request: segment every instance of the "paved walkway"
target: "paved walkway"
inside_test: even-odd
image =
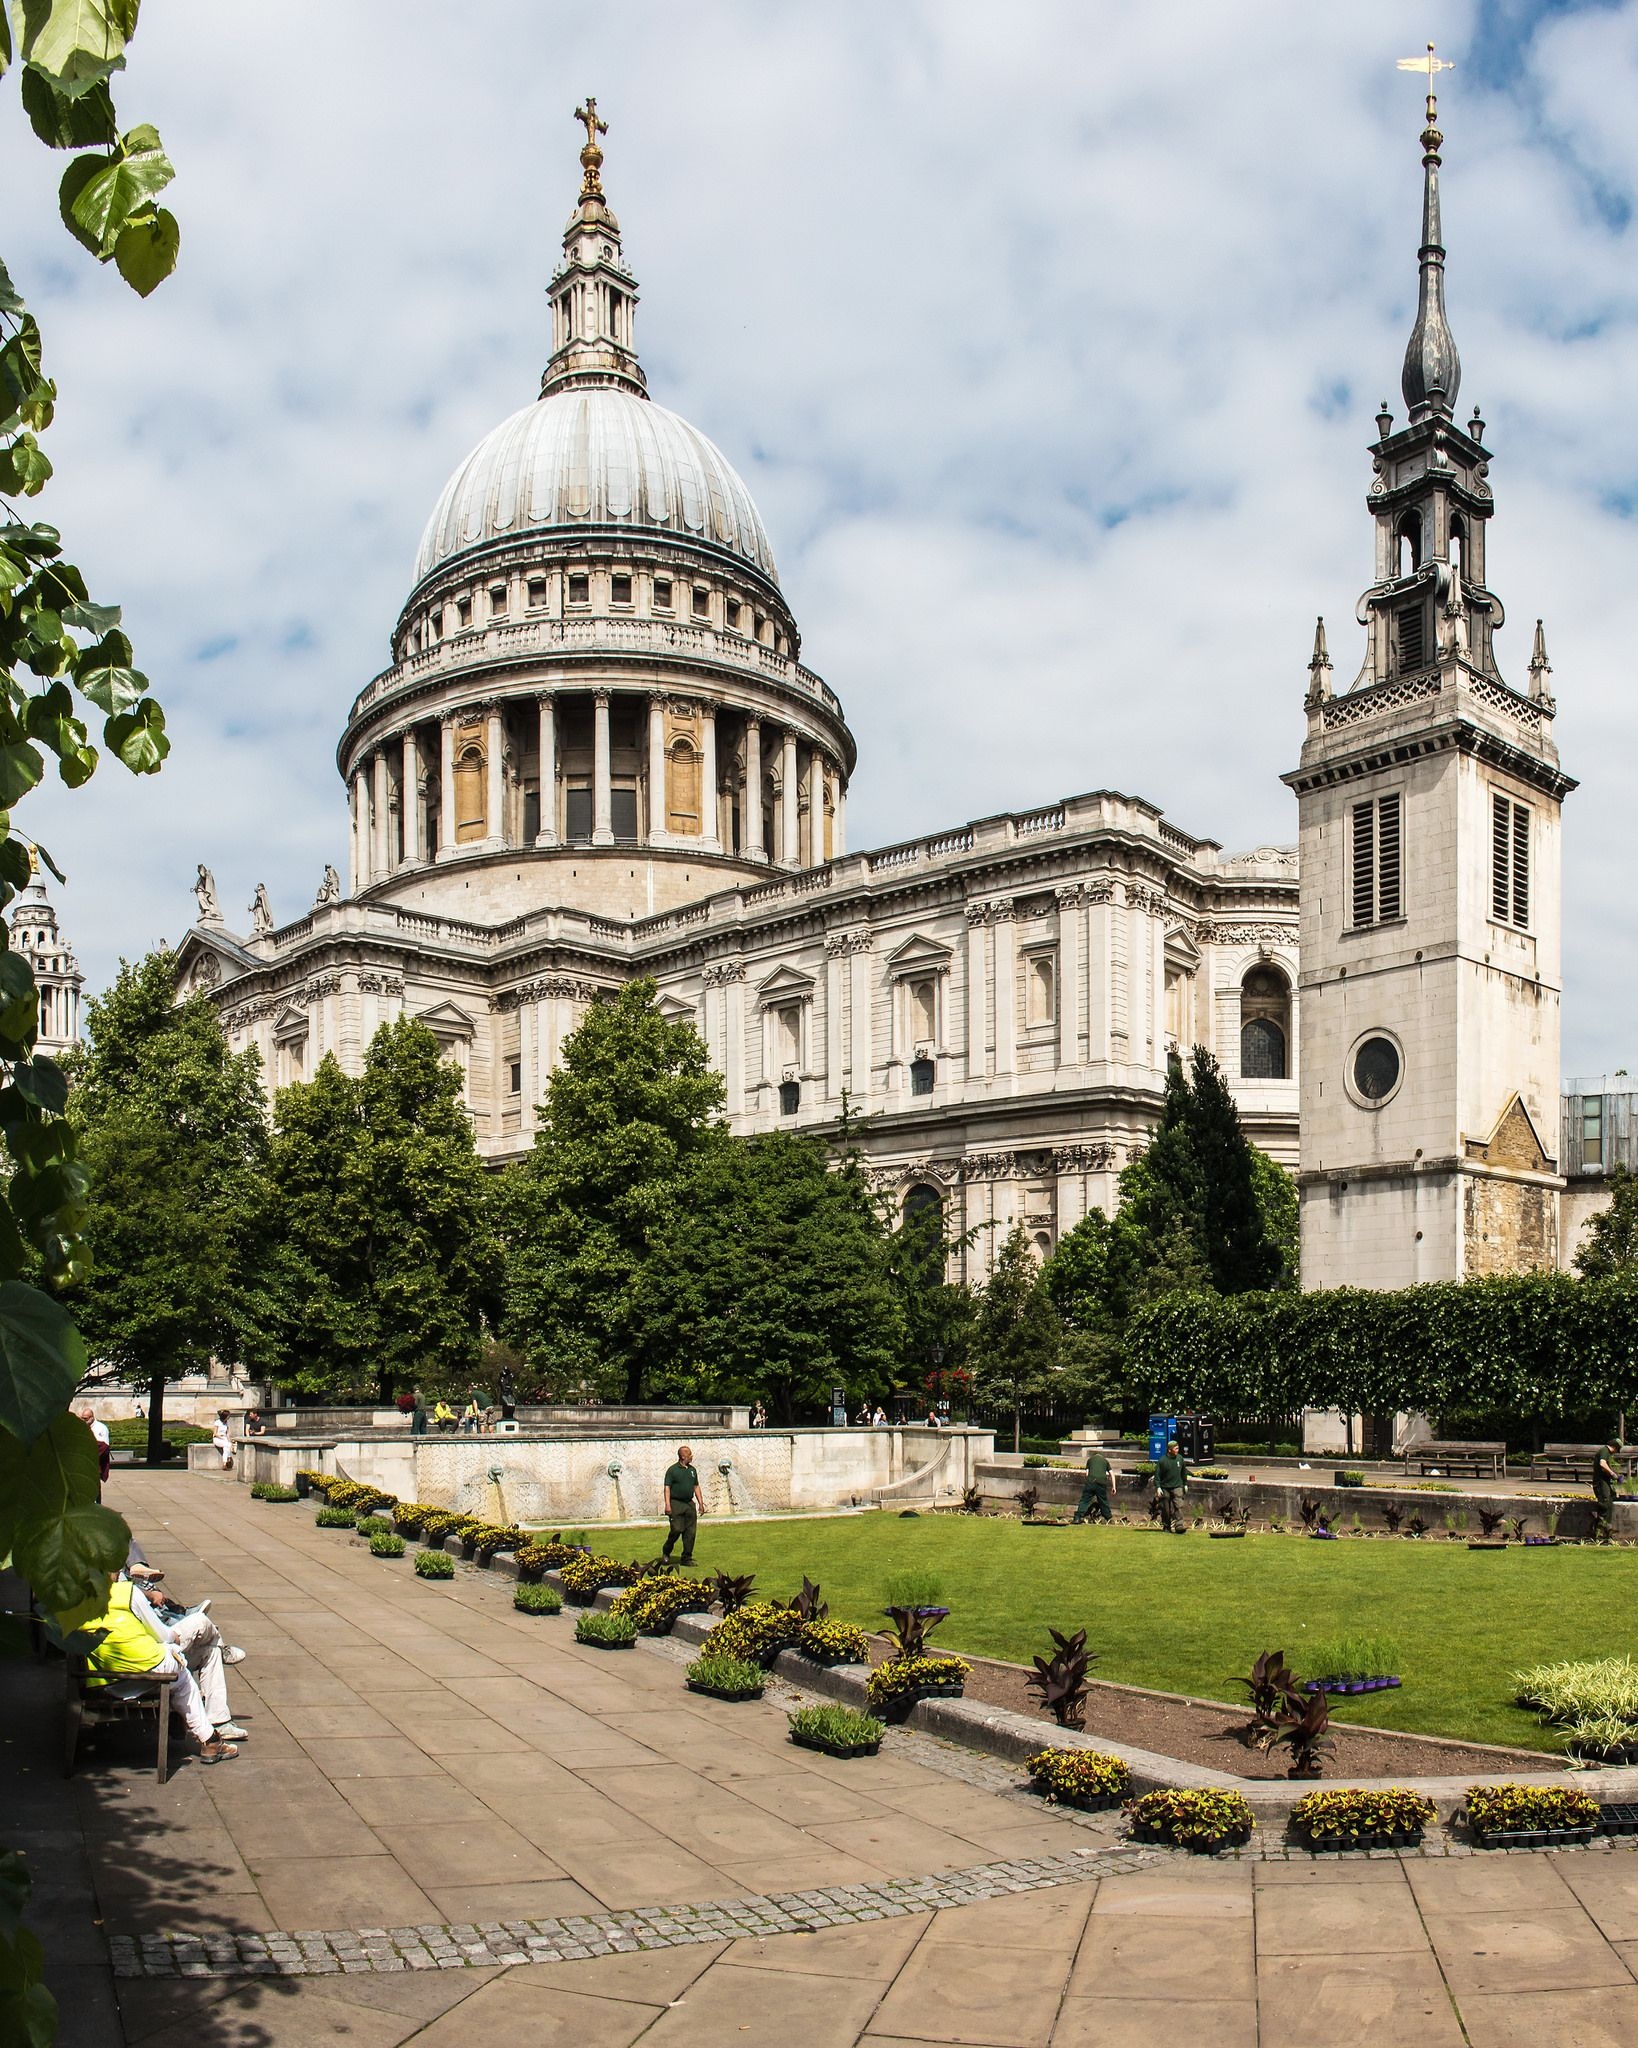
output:
[[[911,1735],[894,1738],[879,1758],[841,1764],[791,1748],[777,1704],[726,1706],[685,1693],[675,1656],[578,1648],[568,1619],[516,1616],[508,1583],[472,1570],[435,1585],[314,1524],[306,1506],[265,1507],[227,1481],[121,1474],[112,1496],[182,1592],[213,1595],[213,1614],[252,1657],[230,1675],[236,1713],[252,1732],[238,1760],[209,1771],[190,1762],[159,1789],[130,1737],[108,1738],[69,1787],[97,1890],[93,1912],[126,1972],[116,1983],[125,2040],[255,2048],[346,2039],[354,2048],[572,2042],[583,2048],[953,2042],[991,2048],[1053,2048],[1186,2033],[1192,2048],[1274,2048],[1366,2034],[1401,2048],[1552,2048],[1638,2041],[1638,1856],[1618,1853],[1212,1864],[1123,1845],[1116,1825],[1057,1816],[1009,1788],[1016,1775]]]

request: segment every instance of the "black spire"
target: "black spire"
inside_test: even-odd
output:
[[[1432,415],[1452,416],[1460,382],[1460,358],[1446,318],[1444,302],[1444,248],[1442,244],[1438,177],[1442,136],[1436,125],[1436,100],[1431,90],[1427,97],[1427,125],[1420,139],[1423,147],[1424,192],[1418,311],[1402,368],[1402,391],[1414,426]]]

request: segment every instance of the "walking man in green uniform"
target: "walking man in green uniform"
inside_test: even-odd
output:
[[[663,1484],[663,1509],[668,1519],[669,1531],[662,1548],[662,1556],[669,1561],[674,1546],[681,1538],[682,1544],[681,1564],[686,1568],[693,1560],[698,1514],[703,1511],[703,1504],[699,1497],[700,1475],[693,1462],[691,1449],[685,1445],[678,1448],[677,1461],[665,1472]]]
[[[1187,1533],[1182,1511],[1182,1500],[1188,1477],[1186,1465],[1179,1452],[1178,1442],[1174,1439],[1169,1441],[1166,1454],[1156,1461],[1154,1476],[1160,1502],[1162,1526],[1172,1533]]]
[[[427,1432],[428,1420],[428,1412],[421,1388],[417,1385],[413,1390],[413,1400],[411,1430],[413,1436],[421,1436]]]
[[[1110,1500],[1111,1469],[1107,1457],[1095,1447],[1086,1459],[1086,1476],[1081,1496],[1072,1521],[1078,1524],[1084,1523],[1089,1514],[1105,1522],[1113,1522]]]
[[[1618,1478],[1617,1465],[1619,1445],[1612,1439],[1597,1455],[1594,1462],[1593,1483],[1595,1502],[1595,1540],[1608,1543],[1613,1536],[1616,1492]]]

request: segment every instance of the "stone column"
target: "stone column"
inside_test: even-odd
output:
[[[1108,883],[1093,884],[1088,917],[1087,977],[1088,1007],[1088,1032],[1087,1055],[1090,1064],[1106,1063],[1110,1057],[1111,895]]]
[[[663,844],[668,837],[668,795],[666,785],[666,757],[664,739],[664,698],[656,691],[648,699],[648,843]]]
[[[440,825],[437,858],[443,860],[453,857],[456,847],[456,813],[454,727],[453,717],[445,715],[440,724]]]
[[[485,845],[494,848],[504,847],[507,842],[504,817],[504,759],[505,737],[503,711],[499,704],[492,703],[486,706],[486,756]]]
[[[425,858],[420,787],[422,779],[419,746],[413,730],[404,735],[402,751],[402,815],[404,823],[404,858],[406,863],[420,864]]]
[[[702,829],[704,850],[715,852],[723,847],[718,782],[715,708],[707,703],[702,708],[702,743],[701,776]]]
[[[840,768],[833,771],[834,798],[834,820],[832,837],[833,847],[833,858],[840,859],[846,852],[845,812],[846,794]]]
[[[542,846],[555,845],[557,838],[555,706],[552,695],[543,694],[538,701],[539,737],[539,817],[536,844]]]
[[[1016,934],[1011,902],[992,905],[994,952],[995,1025],[995,1070],[998,1075],[1010,1075],[1016,1070],[1016,1009],[1018,1000]]]
[[[849,996],[851,1051],[849,1086],[851,1099],[860,1107],[869,1101],[873,1083],[872,1048],[872,1008],[874,998],[871,951],[862,944],[851,954]]]
[[[374,756],[372,820],[373,836],[372,866],[377,877],[384,877],[391,872],[393,861],[389,838],[390,816],[390,774],[386,750],[382,747]]]
[[[613,843],[612,825],[610,735],[610,691],[600,688],[594,694],[593,830],[592,845],[607,846]]]
[[[846,1057],[843,1028],[843,981],[847,971],[847,954],[840,950],[827,949],[825,979],[825,1062],[826,1096],[833,1101],[839,1096],[844,1083],[844,1065]]]
[[[794,867],[800,864],[799,814],[797,780],[797,741],[795,733],[787,729],[783,736],[781,774],[781,799],[780,812],[781,840],[780,859],[785,866]]]
[[[811,753],[808,777],[809,824],[807,865],[816,867],[824,863],[824,825],[826,768],[822,754],[815,748]]]
[[[751,717],[746,722],[744,791],[742,797],[742,841],[745,852],[753,859],[767,859],[764,836],[761,742],[761,720]]]
[[[1078,886],[1057,892],[1059,939],[1059,1059],[1062,1064],[1077,1065],[1085,1058],[1081,1023],[1083,978],[1080,962],[1081,891]]]
[[[363,765],[354,768],[352,779],[352,831],[351,835],[352,869],[350,893],[355,895],[372,880],[368,777]]]
[[[968,906],[966,976],[967,1014],[966,1076],[969,1083],[984,1079],[987,1072],[987,995],[989,982],[987,934],[982,905],[972,904]]]

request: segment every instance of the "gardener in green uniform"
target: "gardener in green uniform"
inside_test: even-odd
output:
[[[1080,1500],[1073,1518],[1074,1523],[1084,1523],[1089,1514],[1102,1521],[1109,1522],[1113,1520],[1109,1494],[1111,1470],[1107,1457],[1099,1449],[1093,1449],[1086,1459],[1086,1476]]]
[[[1154,1476],[1161,1505],[1162,1526],[1173,1533],[1187,1533],[1182,1513],[1182,1497],[1189,1477],[1177,1441],[1169,1440],[1165,1455],[1156,1461]]]
[[[703,1502],[699,1497],[700,1475],[693,1462],[691,1449],[685,1445],[678,1448],[676,1462],[665,1472],[663,1484],[663,1510],[668,1518],[669,1532],[662,1547],[662,1556],[669,1560],[674,1545],[682,1538],[681,1564],[685,1567],[692,1564],[698,1516],[703,1511]]]
[[[1593,1481],[1595,1504],[1595,1540],[1608,1543],[1613,1535],[1616,1492],[1618,1478],[1617,1463],[1619,1445],[1612,1439],[1597,1455],[1594,1462]]]

